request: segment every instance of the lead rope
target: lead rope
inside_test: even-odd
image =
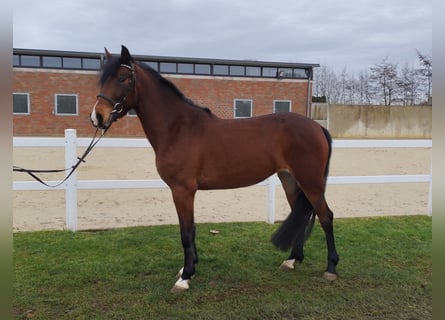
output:
[[[17,166],[13,166],[13,171],[20,172],[24,172],[28,174],[37,181],[46,186],[51,188],[55,188],[63,184],[74,172],[81,163],[84,162],[86,157],[97,143],[98,143],[105,134],[107,129],[103,130],[98,137],[99,128],[97,128],[95,133],[90,143],[82,155],[82,156],[76,158],[78,159],[77,163],[70,168],[63,169],[47,170],[39,170],[27,169]],[[45,182],[39,177],[35,173],[52,173],[65,172],[71,170],[65,177],[63,180],[55,185],[51,185]]]

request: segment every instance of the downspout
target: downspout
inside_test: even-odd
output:
[[[309,69],[307,69],[307,95],[306,112],[306,116],[309,118],[311,118],[311,101],[312,97],[311,92],[311,81],[313,73],[313,69],[311,68]]]

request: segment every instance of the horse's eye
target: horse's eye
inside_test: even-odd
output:
[[[125,82],[127,78],[125,77],[119,77],[118,80],[118,82],[122,84],[123,83]]]

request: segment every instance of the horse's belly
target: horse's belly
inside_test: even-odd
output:
[[[265,166],[260,166],[254,162],[241,163],[231,166],[226,164],[222,165],[209,166],[198,175],[198,189],[224,189],[244,187],[256,184],[262,181],[277,171],[273,165]]]

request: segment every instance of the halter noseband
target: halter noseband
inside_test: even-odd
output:
[[[105,100],[110,103],[113,107],[113,111],[112,109],[111,113],[116,113],[118,114],[122,112],[124,108],[123,102],[125,101],[126,97],[124,96],[118,101],[116,101],[101,93],[100,93],[95,97],[100,98],[101,98]]]
[[[110,114],[115,114],[115,117],[116,116],[123,112],[124,108],[123,102],[126,100],[126,94],[129,92],[125,92],[121,98],[117,101],[101,93],[100,93],[95,97],[100,98],[101,98],[105,100],[110,103],[113,107],[113,109]],[[131,71],[131,79],[130,81],[131,85],[128,89],[134,89],[135,81],[135,73],[134,68],[130,65],[124,64],[120,64],[121,67],[125,67]]]

